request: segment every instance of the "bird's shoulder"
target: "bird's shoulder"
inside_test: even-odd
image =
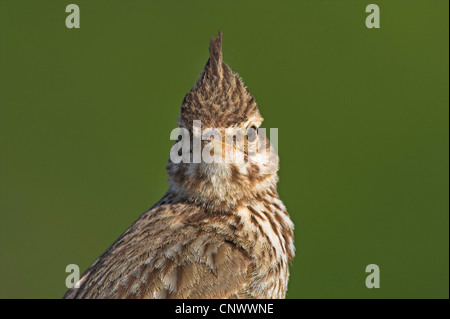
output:
[[[73,288],[66,294],[67,298],[200,298],[250,297],[247,286],[254,267],[249,252],[237,242],[233,241],[233,229],[229,227],[228,221],[233,214],[229,212],[210,212],[194,204],[184,203],[166,203],[163,200],[145,213],[116,240],[112,246],[85,272],[80,281],[80,288]]]

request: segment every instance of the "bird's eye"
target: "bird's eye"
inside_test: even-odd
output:
[[[247,136],[248,142],[252,143],[253,142],[256,140],[257,136],[257,129],[254,125],[247,130]]]

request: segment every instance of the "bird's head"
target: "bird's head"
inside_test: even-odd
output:
[[[191,91],[184,97],[178,122],[179,130],[173,137],[177,140],[172,150],[167,168],[171,190],[178,196],[188,200],[213,207],[235,205],[242,199],[254,197],[265,190],[274,189],[277,182],[278,157],[263,131],[259,129],[263,121],[254,98],[244,85],[238,74],[223,61],[222,52],[222,34],[220,30],[218,36],[211,39],[209,59]]]

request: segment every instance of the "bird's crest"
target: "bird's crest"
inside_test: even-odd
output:
[[[210,40],[210,45],[209,49],[210,57],[209,59],[210,63],[210,69],[219,76],[222,75],[222,70],[223,72],[222,65],[223,61],[222,44],[222,31],[219,30],[218,35]]]
[[[230,68],[223,60],[222,45],[222,31],[219,31],[217,36],[211,39],[209,50],[210,56],[204,68],[190,92],[185,97],[181,107],[181,113],[178,125],[191,129],[194,120],[200,120],[203,127],[219,128],[235,126],[247,122],[250,118],[257,117],[262,122],[256,102],[237,73]]]

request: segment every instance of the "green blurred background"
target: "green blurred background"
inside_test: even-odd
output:
[[[449,298],[448,124],[449,80],[448,1],[95,1],[76,1],[81,10],[81,29],[66,29],[65,22],[67,1],[0,1],[0,298],[60,298],[65,292],[66,265],[76,263],[84,271],[136,218],[160,198],[168,186],[165,168],[172,142],[168,136],[176,124],[182,98],[190,90],[208,57],[209,40],[221,28],[224,33],[224,60],[242,76],[259,105],[267,127],[279,127],[279,152],[281,159],[279,192],[295,223],[297,255],[291,268],[288,298]],[[381,30],[365,28],[365,6],[374,2],[381,7]],[[381,268],[381,289],[367,289],[365,267],[373,262]]]

